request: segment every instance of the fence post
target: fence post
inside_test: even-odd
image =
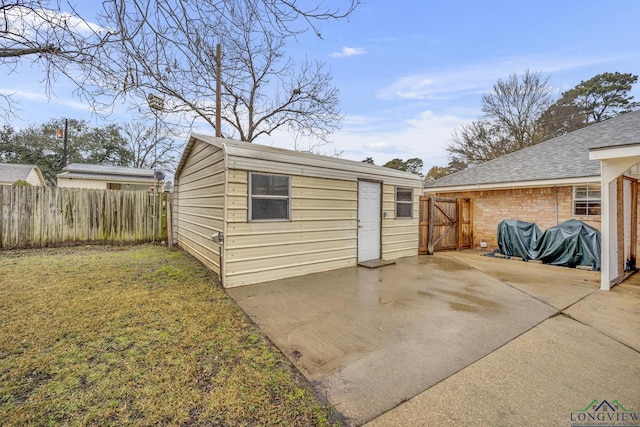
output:
[[[433,197],[429,197],[428,225],[428,232],[427,255],[434,255],[434,244],[435,222],[435,197],[431,196]]]
[[[173,251],[173,238],[172,215],[172,206],[170,194],[166,192],[166,221],[167,227],[166,226],[168,250]]]

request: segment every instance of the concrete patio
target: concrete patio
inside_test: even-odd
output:
[[[627,283],[611,292],[599,291],[599,273],[480,256],[478,252],[468,251],[407,258],[378,269],[355,267],[227,290],[249,316],[255,321],[350,425],[428,425],[465,424],[469,425],[556,424],[568,421],[570,411],[582,408],[594,399],[617,399],[634,408],[640,405],[637,385],[640,378],[639,330],[640,284]],[[553,400],[557,413],[546,408]],[[631,288],[630,295],[614,296]],[[609,325],[619,324],[612,332]]]

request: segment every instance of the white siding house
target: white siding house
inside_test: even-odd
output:
[[[389,260],[418,254],[419,197],[422,191],[422,179],[417,175],[358,162],[280,149],[192,133],[176,172],[174,192],[175,200],[175,241],[220,276],[224,286],[231,287],[352,266],[359,262],[377,259]]]
[[[16,164],[0,163],[0,185],[12,185],[17,181],[25,181],[33,186],[46,186],[46,183],[40,169],[36,165]]]
[[[63,172],[57,175],[57,187],[65,187],[95,189],[127,190],[131,191],[148,191],[154,187],[154,169],[124,167],[120,166],[100,165],[90,164],[74,163],[63,168]],[[159,186],[157,191],[163,191],[163,181],[161,180],[156,183]]]

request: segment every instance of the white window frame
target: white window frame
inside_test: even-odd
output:
[[[291,221],[291,176],[289,175],[274,174],[255,172],[249,172],[248,205],[248,222],[274,222]],[[262,176],[275,176],[288,178],[288,193],[286,196],[280,195],[253,195],[252,187],[253,183],[253,175]],[[287,218],[267,218],[253,219],[253,199],[264,200],[287,200]]]
[[[573,197],[572,210],[573,216],[586,217],[600,217],[602,208],[601,203],[601,186],[597,183],[588,183],[590,184],[573,185]],[[580,208],[582,209],[586,209],[586,213],[577,213],[577,203],[586,204]],[[586,190],[587,196],[585,197],[576,197],[579,189]],[[599,214],[590,214],[589,212],[591,208],[596,208],[596,204],[598,209]],[[590,193],[596,191],[600,193],[600,197],[593,197]]]
[[[413,218],[414,202],[414,189],[410,187],[395,187],[395,218]],[[409,191],[411,195],[411,201],[402,201],[398,200],[398,194],[399,190],[405,191]],[[409,209],[410,215],[408,216],[401,216],[398,214],[399,210],[398,209],[399,205],[410,205],[410,211]]]

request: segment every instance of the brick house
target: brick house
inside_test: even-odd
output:
[[[473,237],[473,247],[497,248],[497,227],[499,222],[505,219],[521,220],[535,223],[543,230],[570,219],[578,219],[600,230],[605,209],[608,219],[610,211],[616,215],[612,224],[618,231],[619,253],[612,255],[618,258],[635,258],[636,250],[640,243],[637,236],[638,216],[637,198],[640,175],[640,165],[632,155],[626,155],[627,162],[622,170],[602,184],[601,163],[605,163],[604,157],[594,154],[613,147],[637,150],[640,140],[640,109],[573,132],[425,184],[425,195],[435,195],[440,197],[467,198],[472,199]],[[623,269],[612,273],[616,275],[611,282],[618,280],[625,273]],[[612,193],[618,197],[603,198],[602,186],[606,186],[607,196]],[[608,247],[603,238],[603,248]]]

